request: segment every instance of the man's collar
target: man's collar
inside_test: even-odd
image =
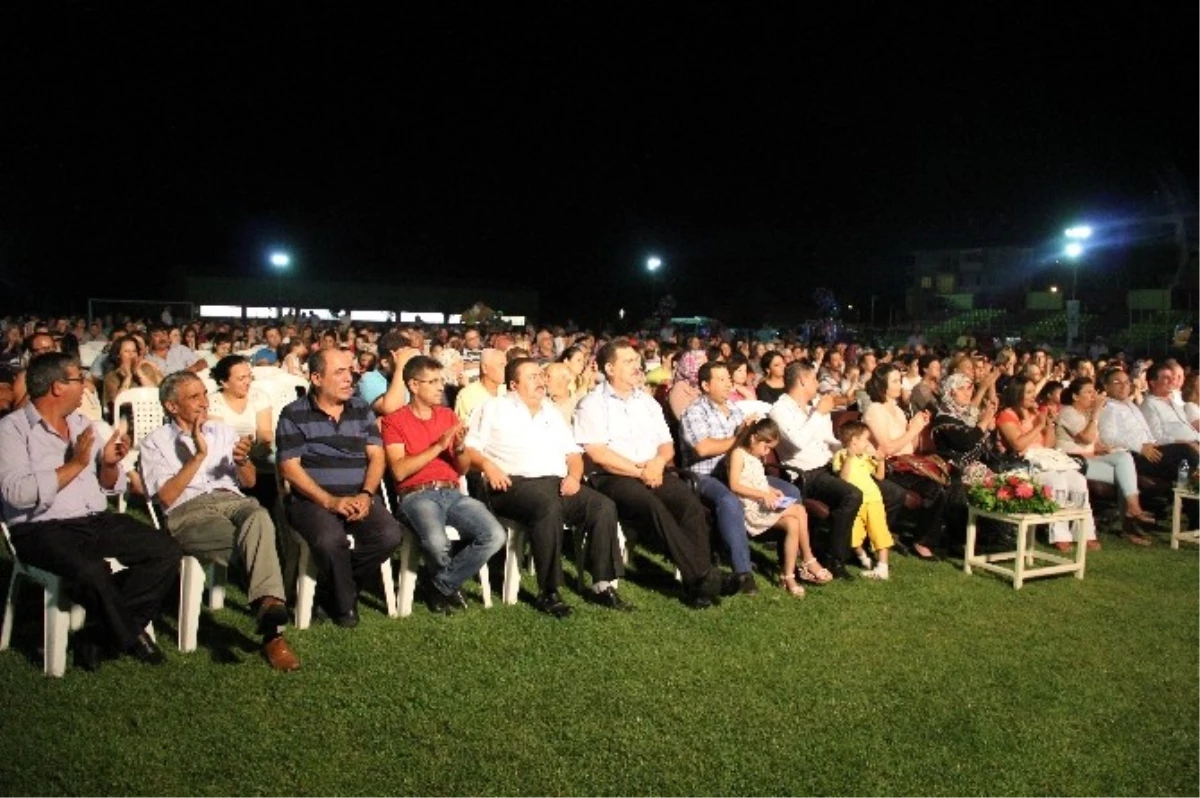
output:
[[[608,395],[623,401],[634,398],[639,393],[644,393],[643,389],[639,386],[634,386],[631,390],[629,396],[625,397],[620,396],[613,388],[611,383],[606,380],[603,384],[603,389],[606,395]]]

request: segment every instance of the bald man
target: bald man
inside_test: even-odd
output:
[[[469,426],[473,413],[477,407],[490,397],[505,395],[504,374],[507,361],[503,351],[493,348],[484,349],[480,357],[480,380],[470,384],[460,390],[456,400],[454,410],[464,427]]]

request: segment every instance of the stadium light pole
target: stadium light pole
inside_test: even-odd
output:
[[[663,263],[661,259],[655,256],[650,256],[646,261],[646,267],[651,275],[651,310],[650,314],[653,318],[655,311],[657,271],[662,267]]]
[[[283,272],[287,269],[290,264],[290,256],[286,253],[281,251],[271,252],[269,259],[271,265],[276,273],[277,281],[277,320],[282,322],[282,278]]]
[[[1085,224],[1067,228],[1064,232],[1068,242],[1064,249],[1064,255],[1071,260],[1073,273],[1071,299],[1076,300],[1077,278],[1078,262],[1084,251],[1082,241],[1090,238],[1092,231],[1090,227]]]

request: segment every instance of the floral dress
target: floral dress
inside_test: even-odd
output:
[[[745,512],[745,522],[748,533],[752,536],[758,535],[773,527],[782,515],[782,511],[769,508],[759,500],[740,496]],[[742,472],[739,477],[742,484],[753,489],[766,491],[771,489],[766,477],[762,462],[748,453],[743,453],[742,462]]]

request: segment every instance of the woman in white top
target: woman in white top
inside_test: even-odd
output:
[[[1098,419],[1107,399],[1096,392],[1092,378],[1080,377],[1073,380],[1061,394],[1061,406],[1056,429],[1056,447],[1065,452],[1086,458],[1086,479],[1116,486],[1125,502],[1124,531],[1128,540],[1137,545],[1149,545],[1150,541],[1138,532],[1137,523],[1154,523],[1154,515],[1142,509],[1140,504],[1136,468],[1130,451],[1109,449],[1100,438],[1098,431]]]
[[[220,389],[209,397],[209,417],[222,421],[235,429],[239,436],[252,436],[255,440],[256,448],[273,443],[272,407],[266,394],[252,384],[253,377],[249,361],[241,355],[230,355],[221,359],[211,370],[211,376]]]
[[[877,453],[886,459],[914,454],[923,430],[930,423],[930,413],[917,413],[909,420],[897,404],[902,392],[902,374],[894,364],[878,364],[865,388],[872,402],[861,418],[871,432],[871,439]],[[934,550],[941,545],[944,535],[944,510],[947,497],[945,487],[933,479],[912,471],[895,468],[894,463],[888,469],[888,480],[920,495],[923,501],[916,528],[916,534],[911,550],[920,559],[927,560],[936,558]]]
[[[1200,375],[1192,373],[1185,378],[1181,390],[1181,397],[1184,403],[1184,412],[1186,420],[1193,428],[1200,430]]]

